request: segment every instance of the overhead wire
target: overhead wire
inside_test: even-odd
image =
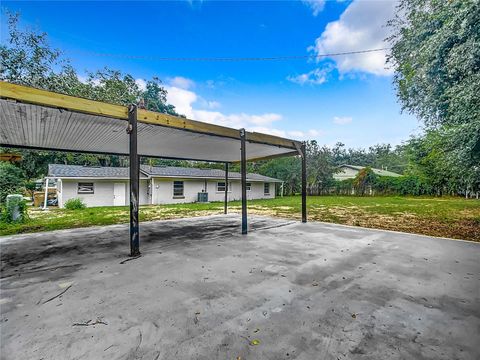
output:
[[[280,61],[287,60],[310,59],[314,59],[349,55],[362,54],[388,50],[391,48],[377,48],[375,49],[369,49],[353,51],[332,53],[301,55],[274,56],[266,57],[166,57],[151,55],[133,55],[125,54],[105,53],[81,51],[71,51],[77,53],[83,53],[90,56],[123,58],[127,59],[140,60],[165,61],[182,61],[189,62],[187,61],[208,62],[221,62],[260,61]]]

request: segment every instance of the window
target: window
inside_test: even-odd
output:
[[[184,195],[184,182],[182,181],[174,181],[173,184],[173,197],[183,197]]]
[[[247,191],[251,191],[251,183],[248,183],[247,181],[246,185],[246,189]]]
[[[78,187],[77,192],[79,194],[94,194],[94,184],[92,183],[78,183]]]
[[[270,183],[264,183],[264,195],[269,195],[270,193]]]
[[[225,182],[217,182],[217,192],[225,192]],[[230,181],[228,184],[228,192],[231,192],[232,186]]]

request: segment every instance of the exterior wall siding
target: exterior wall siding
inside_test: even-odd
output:
[[[129,205],[129,182],[124,180],[116,180],[80,179],[82,180],[74,179],[65,179],[65,178],[60,181],[61,187],[61,196],[58,197],[58,203],[60,208],[63,208],[66,201],[72,198],[79,198],[83,200],[88,207],[105,206],[114,206],[114,183],[125,183],[125,205]],[[150,204],[147,192],[149,180],[144,179],[140,181],[140,205]],[[94,186],[94,194],[78,194],[78,182],[93,182]]]
[[[140,180],[140,205],[153,204],[191,203],[197,201],[198,193],[204,191],[208,192],[209,201],[224,201],[224,191],[217,192],[217,183],[222,180],[181,179],[153,178],[148,180],[144,178]],[[59,207],[64,207],[65,202],[69,199],[74,198],[81,198],[88,207],[103,206],[113,206],[114,202],[114,183],[125,183],[125,205],[129,205],[129,182],[125,180],[105,179],[106,180],[90,179],[67,179],[63,178],[57,186],[58,192]],[[251,190],[247,192],[247,200],[258,199],[275,198],[276,183],[270,183],[270,194],[264,194],[264,182],[251,182]],[[231,180],[231,188],[228,193],[228,201],[241,200],[241,184],[239,180]],[[94,194],[78,194],[77,190],[79,182],[94,182]],[[173,197],[173,181],[184,181],[184,197]]]

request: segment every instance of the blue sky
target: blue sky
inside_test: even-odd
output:
[[[367,54],[325,58],[320,61],[303,59],[279,61],[249,62],[167,62],[155,60],[155,57],[260,57],[333,53],[386,47],[383,40],[388,33],[383,24],[394,14],[394,1],[355,1],[315,1],[221,2],[217,1],[137,2],[2,2],[2,43],[5,35],[5,9],[21,12],[22,25],[36,28],[48,33],[51,44],[63,51],[80,74],[106,66],[132,74],[140,83],[154,76],[160,77],[169,92],[169,101],[188,117],[203,121],[300,139],[316,139],[322,144],[332,145],[339,141],[350,147],[364,147],[379,143],[397,144],[421,130],[415,117],[400,113],[400,106],[396,100],[391,71],[385,68],[385,51]],[[142,57],[136,60],[123,57],[118,54]]]

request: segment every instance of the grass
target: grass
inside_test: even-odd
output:
[[[480,241],[480,201],[449,197],[436,198],[428,197],[385,197],[313,196],[307,199],[309,220],[313,220],[366,227],[393,230],[428,235]],[[5,235],[92,226],[101,226],[129,222],[129,207],[98,207],[77,210],[55,209],[46,212],[38,209],[30,209],[30,221],[19,224],[0,224],[0,235]],[[206,204],[195,203],[191,204],[144,206],[140,207],[140,221],[170,219],[223,213],[223,203],[215,202]],[[249,213],[295,219],[300,219],[300,196],[263,200],[253,200],[248,203]],[[229,212],[240,212],[240,201],[229,203]]]

